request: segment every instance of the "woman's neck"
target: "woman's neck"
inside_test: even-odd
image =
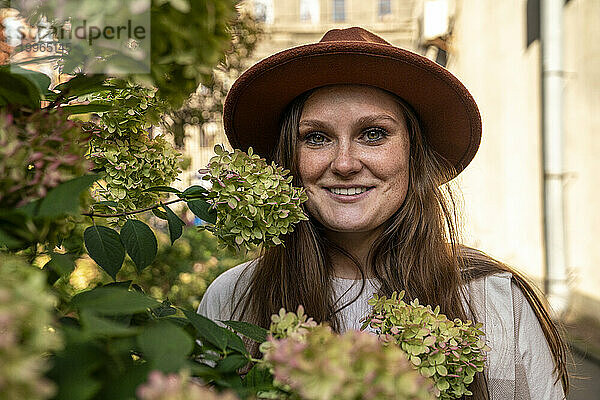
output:
[[[374,242],[380,233],[379,231],[361,232],[344,232],[326,231],[325,236],[332,242],[354,256],[361,264],[365,268],[369,265],[368,260],[370,250]],[[332,251],[330,255],[333,266],[333,275],[340,278],[351,279],[361,279],[361,275],[355,264],[344,255],[337,251]],[[371,271],[365,271],[365,278],[371,277]]]

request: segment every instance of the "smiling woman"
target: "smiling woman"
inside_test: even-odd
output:
[[[327,31],[321,42],[286,50],[259,62],[243,74],[232,87],[225,104],[224,120],[227,136],[233,147],[244,149],[250,147],[292,172],[295,184],[305,187],[308,199],[304,206],[310,220],[300,222],[294,231],[285,236],[284,245],[264,250],[260,259],[235,267],[218,277],[207,290],[198,312],[216,320],[240,319],[268,328],[271,316],[282,307],[292,311],[302,304],[307,314],[319,322],[326,322],[337,332],[360,328],[360,320],[371,312],[366,300],[374,293],[387,296],[402,289],[409,300],[417,298],[423,304],[437,305],[451,319],[474,319],[484,323],[485,338],[491,348],[484,373],[478,374],[470,388],[476,399],[561,400],[569,386],[565,368],[565,345],[545,307],[543,298],[518,272],[478,251],[461,245],[454,225],[456,211],[448,182],[463,170],[475,156],[481,136],[481,123],[476,103],[465,87],[448,71],[421,56],[393,46],[377,36],[360,28]]]

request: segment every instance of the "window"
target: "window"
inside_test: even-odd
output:
[[[272,24],[274,19],[273,0],[254,0],[254,13],[257,21],[262,22],[269,24]]]
[[[300,20],[310,22],[314,24],[318,23],[320,18],[320,11],[319,0],[300,0]]]
[[[345,17],[345,1],[343,0],[333,0],[333,21],[336,22],[344,22],[346,18]]]
[[[379,0],[379,7],[378,14],[380,18],[391,14],[391,0]]]

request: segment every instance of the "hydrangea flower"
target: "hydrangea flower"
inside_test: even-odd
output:
[[[367,399],[378,399],[417,400],[432,399],[430,382],[413,368],[402,350],[395,346],[383,346],[373,334],[357,331],[349,331],[341,335],[334,334],[328,326],[320,325],[306,330],[304,335],[299,334],[281,339],[270,336],[264,359],[271,366],[276,385],[282,385],[303,400],[324,400],[335,399],[344,400]],[[283,320],[294,319],[284,316]]]
[[[61,341],[57,333],[51,329],[52,314],[56,300],[47,287],[45,274],[18,257],[0,253],[0,392],[3,400],[41,400],[51,398],[55,392],[55,386],[43,376],[48,368],[46,357],[49,351],[57,349]]]
[[[147,382],[139,386],[136,391],[137,397],[141,400],[236,400],[239,398],[230,392],[224,393],[219,393],[191,381],[186,374],[170,374],[166,375],[156,369],[149,374]]]
[[[409,359],[422,375],[434,380],[436,396],[442,399],[454,399],[473,394],[468,389],[468,385],[473,382],[475,373],[483,371],[486,354],[489,349],[483,338],[482,323],[474,324],[470,321],[464,322],[458,319],[451,321],[444,314],[440,314],[439,305],[434,309],[429,306],[420,305],[417,298],[407,305],[403,300],[404,292],[394,292],[390,299],[376,295],[367,302],[373,307],[370,315],[366,318],[362,328],[369,326],[375,330],[382,342],[396,344],[409,355]]]
[[[0,208],[18,207],[45,196],[49,190],[71,179],[85,174],[91,168],[91,164],[86,160],[87,142],[78,123],[67,119],[67,115],[59,109],[49,111],[38,110],[28,115],[11,114],[5,111],[0,112]]]
[[[292,232],[297,222],[308,219],[300,205],[308,199],[303,189],[291,186],[292,176],[285,177],[289,172],[273,163],[269,165],[249,148],[248,154],[238,150],[230,153],[218,145],[214,148],[216,155],[209,162],[207,174],[202,178],[211,182],[213,188],[209,191],[207,200],[216,212],[218,223],[204,227],[216,235],[224,245],[231,247],[251,249],[251,245],[261,245],[270,246],[282,244],[280,236]]]
[[[302,341],[306,334],[317,326],[316,321],[304,314],[304,309],[302,305],[299,305],[296,313],[288,312],[283,308],[281,308],[278,314],[273,314],[271,317],[271,324],[269,330],[269,338],[276,339],[291,338]],[[264,353],[268,351],[272,347],[273,341],[269,340],[260,344],[260,351]]]
[[[165,104],[155,96],[155,90],[129,84],[124,88],[92,94],[90,99],[110,103],[113,107],[108,111],[98,113],[99,117],[97,121],[88,123],[85,127],[91,134],[89,158],[93,163],[95,168],[106,172],[104,179],[93,186],[93,194],[97,199],[117,203],[110,205],[103,203],[94,205],[94,211],[100,213],[119,213],[147,207],[158,202],[164,196],[144,189],[155,186],[169,186],[181,172],[182,156],[163,136],[150,137],[149,129],[160,120],[160,113],[165,110]],[[123,225],[126,221],[125,217],[108,218],[109,224]]]

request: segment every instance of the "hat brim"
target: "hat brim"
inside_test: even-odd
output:
[[[478,149],[481,137],[481,118],[475,101],[463,84],[446,69],[426,58],[405,50],[388,45],[371,43],[339,41],[311,44],[288,49],[264,59],[249,69],[236,80],[228,94],[224,107],[224,128],[231,145],[242,150],[252,146],[256,153],[268,158],[276,145],[280,134],[279,123],[285,108],[294,98],[311,89],[334,84],[362,84],[377,87],[395,94],[411,105],[417,114],[426,142],[455,167],[456,175],[469,164]]]

